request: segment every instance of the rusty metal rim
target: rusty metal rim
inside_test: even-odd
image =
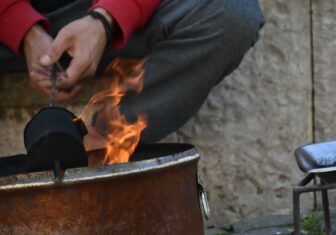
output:
[[[169,167],[198,159],[200,156],[194,147],[181,153],[148,160],[110,165],[106,166],[98,166],[78,168],[70,169],[66,171],[61,185],[68,185],[81,183],[91,181],[101,180],[109,178],[155,170]],[[52,171],[45,171],[43,172],[33,173],[4,177],[0,179],[0,192],[10,191],[31,188],[52,187],[58,184],[55,180]]]

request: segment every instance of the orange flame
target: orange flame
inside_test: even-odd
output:
[[[89,158],[89,165],[94,165],[98,164],[103,165],[126,162],[128,162],[129,158],[134,151],[139,142],[142,130],[148,125],[144,115],[137,115],[137,120],[132,123],[128,122],[125,116],[121,114],[119,107],[122,98],[129,90],[138,93],[143,89],[143,75],[144,77],[143,65],[144,61],[121,59],[117,58],[108,67],[106,71],[112,73],[112,81],[108,89],[101,91],[93,96],[89,101],[80,117],[84,120],[88,120],[89,116],[93,117],[94,121],[93,125],[88,127],[89,133],[84,140],[86,151],[103,147],[107,150],[105,156],[98,158]]]

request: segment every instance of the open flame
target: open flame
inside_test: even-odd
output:
[[[128,162],[129,158],[134,151],[139,142],[142,130],[147,126],[145,115],[137,115],[137,119],[133,122],[129,122],[124,115],[120,113],[119,105],[123,97],[128,91],[132,91],[138,93],[142,91],[143,87],[143,78],[144,74],[143,65],[144,61],[124,59],[116,58],[107,68],[106,73],[112,73],[110,86],[106,89],[97,93],[91,98],[80,116],[84,120],[93,120],[91,125],[88,126],[89,133],[84,140],[85,147],[87,151],[97,149],[106,149],[105,154],[101,156],[89,157],[89,165],[105,165],[117,163]]]

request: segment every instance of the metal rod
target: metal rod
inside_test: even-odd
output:
[[[56,62],[51,68],[51,81],[52,85],[51,89],[51,93],[49,101],[49,106],[52,107],[55,105],[56,86],[56,83],[58,79],[63,79],[66,77],[66,73],[62,67],[59,63],[60,62]],[[59,74],[60,72],[61,74],[61,75]]]
[[[57,69],[56,65],[53,65],[51,68],[51,85],[52,85],[51,89],[51,93],[49,101],[49,106],[52,107],[54,106],[55,102],[56,87],[57,75]]]
[[[57,62],[55,64],[60,72],[64,75],[61,76],[64,76],[65,75],[65,71],[64,70],[60,64],[61,63]]]
[[[300,235],[301,231],[300,220],[300,195],[301,193],[321,191],[322,197],[322,201],[323,209],[325,224],[325,234],[327,235],[331,235],[332,230],[329,206],[328,194],[327,190],[330,189],[336,189],[336,183],[330,184],[325,184],[313,185],[307,186],[307,184],[316,176],[313,174],[307,174],[303,180],[301,180],[299,184],[293,187],[293,209],[294,231],[294,235]]]
[[[55,161],[54,164],[54,175],[57,183],[61,183],[62,181],[62,173],[60,165],[60,162],[59,161]]]
[[[308,173],[298,184],[298,186],[304,186],[311,182],[311,180],[315,178],[315,175],[311,173]]]
[[[323,211],[324,215],[325,227],[325,234],[327,235],[331,235],[332,228],[331,227],[331,222],[329,206],[328,193],[327,189],[323,189],[321,192],[322,198]]]
[[[51,68],[51,82],[52,86],[51,89],[51,93],[49,101],[49,106],[52,107],[55,105],[56,86],[57,79],[58,73],[59,72],[65,73],[63,69],[59,63],[57,61]],[[53,170],[56,182],[58,183],[62,183],[62,180],[64,173],[60,166],[60,162],[59,161],[55,161],[54,164],[54,168]]]
[[[308,192],[320,191],[326,189],[336,189],[336,183],[332,183],[334,184],[319,185],[305,186],[294,186],[293,190],[296,192],[301,192],[299,193]]]
[[[293,211],[294,229],[294,235],[299,235],[301,234],[300,217],[300,192],[293,190]]]
[[[316,211],[317,211],[317,193],[315,190],[313,193],[313,210]],[[313,181],[313,185],[317,185],[317,181],[316,176]]]

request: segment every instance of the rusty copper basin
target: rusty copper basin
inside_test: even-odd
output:
[[[153,159],[114,165],[72,169],[66,170],[62,185],[55,183],[53,173],[47,172],[33,173],[0,178],[0,234],[74,234],[78,235],[111,234],[115,235],[120,234],[165,234],[169,235],[182,234],[203,234],[202,214],[199,203],[197,185],[197,163],[200,156],[194,148],[188,148],[184,152]]]

